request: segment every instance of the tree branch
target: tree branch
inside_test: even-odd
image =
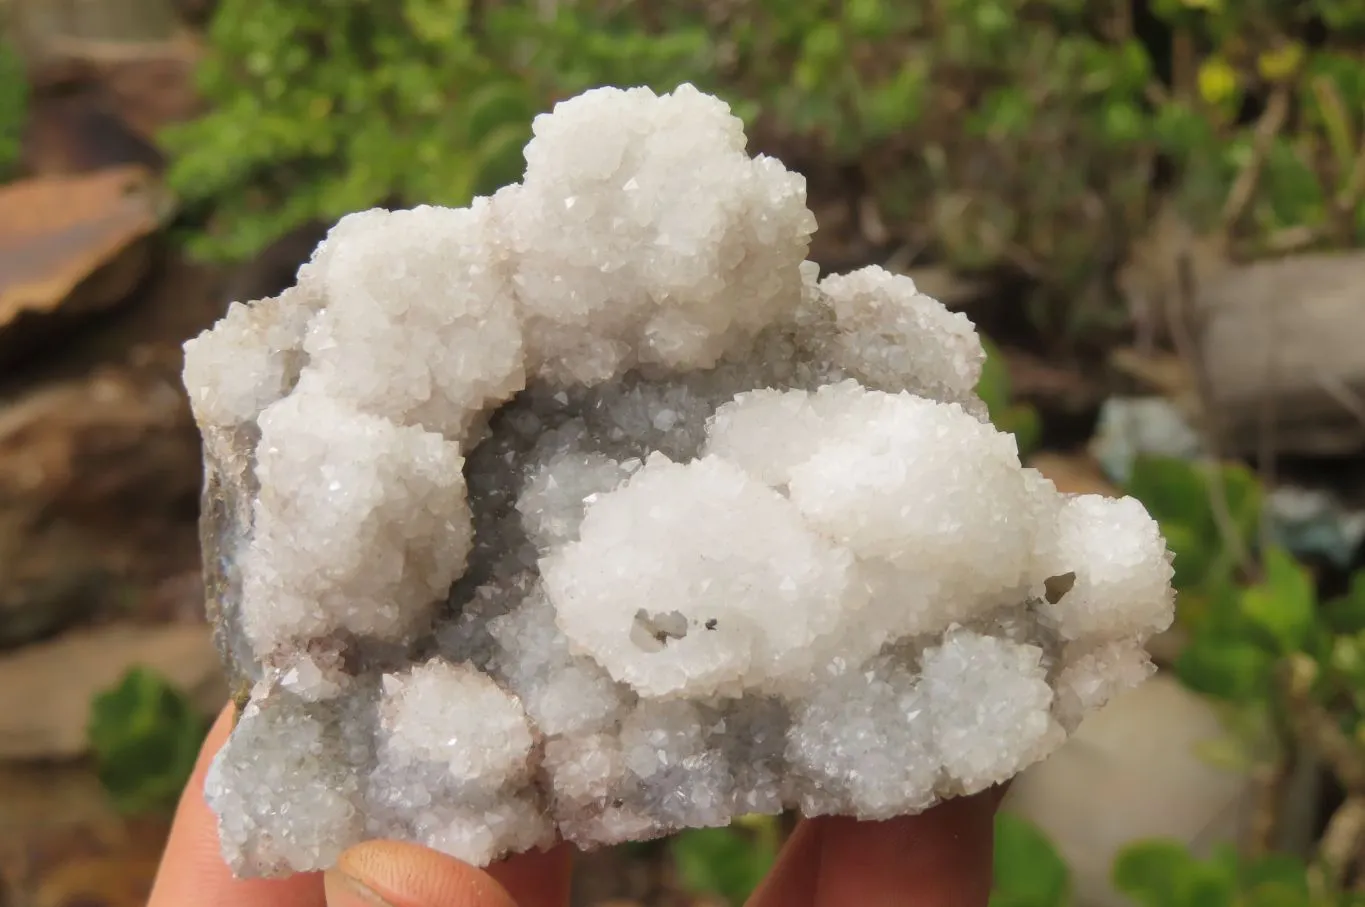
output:
[[[1264,164],[1274,140],[1283,127],[1288,116],[1290,96],[1288,85],[1281,84],[1274,89],[1261,116],[1254,127],[1250,157],[1241,169],[1225,201],[1221,217],[1223,229],[1230,235],[1246,213],[1254,196]]]

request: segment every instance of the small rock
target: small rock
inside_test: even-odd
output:
[[[10,907],[138,907],[146,903],[169,828],[169,816],[157,814],[130,818],[117,813],[90,765],[80,762],[0,765],[0,903]]]
[[[127,298],[147,273],[150,261],[148,240],[170,212],[169,197],[143,168],[132,166],[107,169],[90,175],[35,178],[0,187],[0,359],[35,352],[34,334],[51,330],[53,319],[65,323],[111,307]]]
[[[41,883],[32,896],[33,907],[142,907],[151,892],[159,862],[155,855],[116,853],[110,856],[94,857],[57,866]]]
[[[1365,333],[1360,286],[1365,279],[1365,253],[1348,253],[1301,255],[1234,268],[1200,290],[1199,303],[1206,319],[1201,351],[1209,376],[1214,406],[1218,408],[1224,443],[1237,452],[1256,451],[1262,419],[1267,411],[1272,415],[1277,450],[1307,455],[1342,455],[1365,448]]]
[[[1108,364],[1113,371],[1135,389],[1130,395],[1157,396],[1173,400],[1182,412],[1188,411],[1190,398],[1195,396],[1194,379],[1189,367],[1181,357],[1173,352],[1121,347],[1110,352]]]
[[[1277,451],[1310,456],[1342,456],[1365,448],[1365,359],[1359,352],[1365,342],[1359,285],[1365,277],[1365,254],[1359,251],[1299,254],[1241,264],[1232,261],[1223,237],[1197,235],[1168,209],[1157,218],[1152,233],[1136,246],[1118,278],[1138,326],[1140,348],[1150,349],[1157,339],[1186,337],[1207,377],[1209,404],[1215,409],[1221,454],[1245,455],[1257,452],[1268,415]],[[1182,263],[1188,263],[1194,312],[1171,322],[1185,303],[1181,288]]]
[[[228,695],[208,629],[201,625],[175,625],[166,627],[146,628],[116,626],[72,633],[51,642],[33,645],[0,658],[0,759],[68,758],[81,755],[87,748],[86,732],[91,698],[116,683],[129,668],[139,665],[155,671],[186,692],[207,715],[221,708]]]
[[[1275,536],[1288,550],[1302,558],[1322,557],[1342,570],[1349,570],[1365,538],[1365,510],[1346,507],[1336,495],[1324,489],[1312,489],[1283,485],[1271,491],[1266,503],[1272,530]]]
[[[64,91],[54,96],[38,95],[31,100],[28,120],[23,139],[23,162],[25,171],[32,176],[56,176],[90,172],[127,165],[138,165],[157,172],[164,166],[164,159],[158,148],[131,129],[99,93],[88,90]]]
[[[1091,441],[1091,451],[1112,481],[1124,484],[1130,478],[1134,460],[1144,455],[1190,459],[1200,456],[1203,451],[1202,441],[1198,433],[1178,407],[1162,397],[1115,398],[1104,401],[1101,407],[1095,438]]]
[[[0,408],[0,578],[0,649],[44,636],[130,592],[130,584],[146,578],[154,582],[194,564],[193,506],[199,487],[199,447],[185,398],[167,383],[126,370],[102,369],[85,378],[39,388]]]

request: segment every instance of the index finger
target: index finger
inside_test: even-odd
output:
[[[785,847],[772,873],[750,901],[748,907],[838,907],[855,904],[865,907],[985,907],[990,898],[994,816],[1003,791],[993,790],[971,797],[952,799],[922,814],[878,822],[862,822],[846,817],[824,817],[803,821]]]

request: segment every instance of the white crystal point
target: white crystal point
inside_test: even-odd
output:
[[[643,361],[675,369],[705,368],[793,309],[800,297],[800,266],[816,222],[805,205],[805,180],[769,158],[749,158],[742,123],[723,102],[686,85],[661,98],[646,88],[593,90],[557,105],[554,113],[536,118],[523,182],[502,191],[494,198],[515,263],[515,282],[528,330],[531,357],[542,372],[563,381],[592,383],[609,380],[622,369]]]
[[[561,839],[591,848],[788,808],[880,820],[1003,781],[1053,750],[1088,712],[1151,672],[1143,643],[1172,620],[1171,561],[1155,524],[1136,501],[1065,496],[1020,461],[1012,437],[993,429],[975,392],[984,353],[971,323],[879,267],[823,278],[805,256],[813,226],[800,175],[746,152],[742,125],[722,102],[686,86],[662,96],[645,89],[589,91],[536,119],[524,181],[461,209],[358,212],[339,221],[285,294],[232,307],[216,327],[186,344],[185,382],[205,441],[205,564],[217,641],[248,704],[206,783],[228,864],[242,877],[327,869],[346,847],[374,837],[418,842],[479,865]]]

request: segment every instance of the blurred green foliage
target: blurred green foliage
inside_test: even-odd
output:
[[[1206,610],[1208,600],[1221,596],[1236,576],[1238,550],[1246,550],[1255,543],[1261,515],[1262,497],[1256,477],[1240,464],[1212,465],[1173,458],[1139,457],[1135,462],[1125,491],[1142,502],[1160,525],[1175,560],[1174,584],[1180,595],[1182,617],[1191,619]],[[1217,494],[1227,512],[1227,530],[1233,538],[1225,539],[1212,503]]]
[[[665,91],[686,80],[729,99],[760,144],[808,158],[816,168],[856,174],[896,241],[928,246],[959,270],[1010,266],[1032,276],[1044,294],[1075,300],[1060,328],[1102,316],[1097,283],[1148,223],[1159,193],[1172,195],[1192,224],[1216,225],[1238,174],[1254,155],[1257,115],[1276,91],[1291,99],[1283,128],[1269,138],[1240,231],[1265,243],[1285,229],[1325,230],[1338,244],[1358,240],[1365,218],[1352,200],[1365,181],[1360,155],[1365,107],[1365,62],[1351,49],[1365,30],[1365,5],[1341,0],[1306,0],[1302,3],[1151,0],[1150,20],[1136,21],[1129,0],[951,0],[929,5],[877,0],[734,0],[724,3],[567,0],[549,6],[473,0],[334,0],[306,5],[267,0],[223,0],[213,21],[199,82],[214,111],[165,137],[176,158],[172,182],[188,199],[212,203],[215,219],[199,250],[218,257],[243,258],[300,223],[390,201],[459,204],[517,178],[532,116],[562,98],[597,84],[645,84]]]
[[[1314,907],[1352,903],[1348,896],[1329,895],[1315,896],[1310,892],[1308,869],[1303,862],[1287,855],[1273,854],[1257,859],[1242,859],[1232,847],[1221,847],[1207,860],[1196,859],[1179,842],[1155,840],[1132,844],[1123,851],[1115,862],[1112,877],[1115,887],[1126,894],[1137,907]]]
[[[1113,885],[1137,907],[1354,907],[1365,904],[1365,896],[1317,890],[1310,883],[1311,870],[1304,861],[1281,853],[1248,859],[1229,846],[1218,847],[1207,859],[1196,858],[1178,841],[1154,839],[1133,842],[1120,851],[1111,869]],[[1048,838],[1029,821],[1006,811],[996,815],[991,907],[1070,907],[1074,904],[1070,869]],[[737,827],[689,830],[673,840],[674,864],[687,891],[718,896],[736,907],[740,906],[772,865],[777,840]]]
[[[642,83],[671,89],[680,74],[707,69],[709,38],[701,26],[646,33],[628,15],[605,7],[558,4],[551,15],[517,4],[474,5],[453,0],[404,0],[387,5],[354,0],[298,4],[267,0],[223,0],[209,30],[210,53],[199,74],[200,87],[215,109],[203,119],[168,131],[163,140],[176,156],[170,182],[189,201],[212,201],[218,227],[198,242],[199,251],[213,257],[244,258],[294,227],[313,219],[334,220],[346,213],[388,202],[460,205],[521,177],[521,148],[530,137],[531,119],[558,98],[600,82]]]
[[[1321,603],[1309,569],[1280,547],[1260,545],[1259,526],[1263,496],[1256,477],[1239,464],[1220,466],[1167,458],[1140,458],[1126,490],[1143,503],[1158,521],[1175,557],[1175,583],[1180,592],[1179,619],[1190,635],[1175,669],[1190,688],[1230,703],[1260,703],[1281,708],[1288,660],[1312,665],[1312,692],[1317,702],[1353,731],[1365,732],[1365,572],[1355,574],[1346,594]]]
[[[743,816],[730,827],[689,829],[679,834],[669,843],[675,869],[684,888],[691,893],[715,896],[736,907],[743,904],[772,866],[779,846],[780,832],[776,816]]]
[[[1264,578],[1248,586],[1227,586],[1211,599],[1207,612],[1193,622],[1191,638],[1176,666],[1181,679],[1194,690],[1228,701],[1262,700],[1271,694],[1277,660],[1304,647],[1316,633],[1316,595],[1304,569],[1280,549],[1266,551]]]
[[[87,733],[101,782],[120,811],[138,813],[168,809],[174,805],[189,778],[209,725],[184,695],[158,674],[141,668],[131,669],[115,686],[93,699]]]
[[[1362,129],[1365,125],[1365,63],[1355,50],[1365,32],[1365,5],[1327,0],[1289,5],[1263,1],[1245,3],[1157,0],[1155,8],[1203,50],[1196,64],[1196,96],[1163,104],[1155,133],[1159,146],[1178,162],[1185,177],[1182,198],[1190,207],[1210,212],[1254,152],[1255,131],[1244,115],[1248,107],[1259,108],[1278,91],[1289,101],[1286,127],[1267,139],[1260,190],[1249,211],[1252,233],[1269,237],[1285,229],[1325,229],[1341,243],[1358,243],[1365,234],[1365,208],[1360,205],[1362,170]],[[1311,43],[1306,39],[1316,27],[1326,34]]]
[[[1232,758],[1273,777],[1287,770],[1289,753],[1306,748],[1328,753],[1327,766],[1349,788],[1357,765],[1365,763],[1365,571],[1354,574],[1345,594],[1323,601],[1314,572],[1260,531],[1264,493],[1256,477],[1242,467],[1151,457],[1137,462],[1127,490],[1145,504],[1161,526],[1175,555],[1178,619],[1188,635],[1174,668],[1185,685],[1224,704],[1232,737],[1244,737]],[[1116,867],[1116,882],[1140,904],[1158,907],[1204,904],[1345,904],[1330,885],[1320,884],[1310,899],[1303,884],[1305,871],[1330,881],[1346,868],[1331,866],[1333,855],[1323,851],[1309,864],[1283,857],[1244,866],[1227,854],[1200,865],[1176,845],[1150,846]]]
[[[1208,859],[1195,858],[1180,842],[1158,839],[1134,842],[1119,852],[1112,868],[1112,884],[1137,907],[1345,907],[1365,903],[1365,896],[1312,890],[1309,868],[1303,861],[1284,854],[1271,854],[1256,858],[1242,857],[1232,847],[1218,847]],[[1069,907],[1072,903],[1068,868],[1044,835],[1026,821],[1005,812],[997,816],[994,864],[994,888],[990,907]]]
[[[22,134],[27,115],[29,85],[24,64],[15,48],[0,35],[0,179],[7,177],[13,172],[20,159],[22,148]]]
[[[1044,835],[1027,821],[1012,814],[1001,812],[996,816],[993,867],[994,886],[989,907],[1062,907],[1070,902],[1071,884],[1068,867]]]

